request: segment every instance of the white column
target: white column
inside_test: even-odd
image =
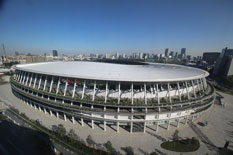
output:
[[[177,123],[177,129],[179,126],[180,118],[179,120],[178,118]]]
[[[144,122],[143,133],[147,132],[146,131],[146,122]]]
[[[131,83],[131,102],[132,106],[134,102],[134,96],[133,83]]]
[[[169,130],[170,124],[170,120],[168,121],[167,130]]]
[[[40,89],[41,82],[42,78],[42,74],[41,74],[39,82],[38,89]]]
[[[51,92],[53,83],[53,75],[52,78],[50,85],[49,94]]]
[[[36,74],[33,86],[34,89],[36,84],[37,78],[37,74]]]
[[[45,90],[47,83],[47,76],[46,74],[46,78],[44,82],[44,86],[43,91]]]
[[[40,106],[38,106],[40,113],[42,111]]]
[[[201,87],[200,86],[198,78],[196,81],[197,81],[198,89],[200,91],[201,91]]]
[[[194,82],[192,80],[192,84],[194,96],[196,99],[196,92],[194,84]]]
[[[204,93],[204,86],[202,80],[203,79],[200,79],[201,87],[201,88]]]
[[[94,101],[95,97],[96,85],[96,80],[94,83],[93,94],[92,101]]]
[[[29,84],[28,83],[29,76],[29,72],[28,72],[26,81],[25,85]]]
[[[190,98],[188,88],[187,84],[187,80],[186,82],[185,80],[186,92],[188,96],[188,101]]]
[[[29,85],[30,88],[32,82],[33,74],[32,72]]]
[[[106,82],[106,86],[105,97],[105,104],[107,102],[108,90],[108,82]]]
[[[23,75],[22,82],[20,83],[24,84],[24,81],[26,76],[26,72],[24,72],[24,77]]]
[[[121,92],[120,87],[120,83],[119,81],[118,88],[118,104],[120,104],[120,100]]]
[[[159,128],[158,122],[156,122],[156,132],[158,132]]]
[[[59,91],[60,82],[60,78],[59,76],[57,87],[56,91],[56,95],[57,95]]]
[[[182,101],[181,97],[180,88],[179,82],[177,82],[178,92],[180,101]]]
[[[57,118],[59,118],[59,113],[57,111],[56,114]]]
[[[51,109],[50,112],[51,117],[53,115]]]
[[[167,85],[168,90],[169,100],[170,104],[172,101],[171,101],[170,88],[170,84],[168,82]]]
[[[72,98],[74,98],[75,94],[76,86],[76,78],[75,80],[73,90]]]
[[[205,78],[203,78],[205,89],[207,88],[207,83]]]
[[[146,87],[146,83],[144,83],[144,97],[145,105],[147,105],[147,100],[146,95],[147,94],[146,90],[147,92]]]
[[[83,118],[81,118],[81,125],[83,128],[84,125]]]
[[[65,112],[64,115],[64,121],[67,121]]]
[[[66,82],[64,92],[64,96],[66,96],[67,87],[68,83],[68,79],[67,77]]]
[[[117,120],[117,133],[119,133],[119,122]]]
[[[75,123],[74,116],[72,116],[72,123],[74,124]]]
[[[20,78],[20,82],[21,84],[25,73],[23,71]]]
[[[133,122],[131,120],[130,125],[130,133],[132,133],[133,126]]]
[[[47,112],[45,108],[43,108],[44,110],[45,115]]]
[[[92,119],[91,122],[91,126],[93,130],[94,128],[94,120]]]
[[[157,98],[158,106],[160,104],[159,93],[158,84],[156,84],[157,94]]]
[[[106,121],[104,121],[104,131],[106,131]]]
[[[83,86],[82,99],[84,98],[86,83],[86,82],[85,80]]]

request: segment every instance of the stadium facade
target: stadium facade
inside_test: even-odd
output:
[[[82,126],[87,123],[94,129],[96,124],[103,126],[103,130],[106,131],[106,125],[114,126],[119,133],[121,127],[125,129],[131,133],[136,132],[146,132],[147,126],[151,126],[158,131],[161,126],[165,126],[168,131],[171,124],[179,127],[179,123],[187,124],[188,121],[193,121],[210,108],[215,100],[214,88],[204,79],[210,74],[205,71],[199,69],[176,65],[160,64],[128,65],[130,64],[117,64],[98,62],[85,62],[79,61],[77,62],[52,62],[16,65],[14,75],[11,79],[11,85],[13,94],[22,100],[27,104],[39,110],[66,121],[69,120],[73,123],[79,122]]]

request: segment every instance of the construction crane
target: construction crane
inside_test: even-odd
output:
[[[6,62],[7,61],[5,48],[3,43],[2,45],[3,51],[2,62]]]

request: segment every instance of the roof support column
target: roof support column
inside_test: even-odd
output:
[[[105,95],[105,104],[107,102],[108,92],[108,82],[106,82],[106,86]]]
[[[60,82],[60,78],[59,76],[57,87],[56,91],[56,95],[57,95],[59,91]]]
[[[34,89],[36,84],[37,78],[37,74],[36,74],[33,86]]]
[[[117,121],[117,133],[119,133],[119,121]]]
[[[23,78],[24,74],[24,72],[22,72],[21,75],[20,79],[20,83],[22,83]]]
[[[205,78],[203,78],[205,89],[207,88],[207,83]]]
[[[32,72],[29,85],[30,88],[32,82],[33,74]]]
[[[82,98],[81,99],[85,98],[84,97],[86,84],[86,81],[84,81],[83,86]]]
[[[201,87],[201,88],[204,93],[204,87],[202,79],[200,79]]]
[[[39,82],[38,89],[40,89],[42,77],[42,74],[41,74]]]
[[[29,72],[28,72],[26,81],[25,85],[29,84],[28,83],[29,76]]]
[[[51,92],[53,83],[53,75],[52,78],[50,85],[49,94]]]
[[[134,96],[133,83],[132,84],[131,82],[131,103],[133,106]]]
[[[144,83],[144,97],[145,105],[147,105],[147,101],[146,94],[147,92],[146,87],[146,83]]]
[[[144,119],[144,122],[143,133],[147,132],[146,131],[146,121]]]
[[[68,79],[67,77],[66,82],[64,92],[63,96],[66,96],[67,87],[68,83]]]
[[[44,82],[44,86],[43,90],[44,92],[47,84],[47,76],[46,74],[46,78]]]
[[[190,97],[188,89],[187,81],[185,81],[186,91],[186,92],[188,96],[188,101],[190,98]]]
[[[167,83],[168,91],[169,100],[170,104],[172,101],[171,100],[170,89],[170,85],[171,84]]]
[[[196,82],[197,81],[198,90],[201,91],[200,84],[199,85],[199,80],[197,78]]]
[[[192,80],[192,84],[194,96],[196,99],[196,92],[194,84],[194,82]]]
[[[22,84],[24,84],[27,72],[25,72],[23,77]]]
[[[75,78],[74,84],[72,96],[73,99],[75,95],[76,85],[76,80]]]
[[[120,87],[120,83],[119,81],[118,88],[118,104],[120,104],[120,100],[121,92]]]
[[[103,124],[104,122],[104,131],[106,131],[106,121],[104,120]]]
[[[93,102],[95,98],[96,86],[96,80],[94,83],[93,94],[92,100]]]
[[[157,91],[156,89],[157,94],[157,98],[158,106],[160,104],[159,91],[158,84],[157,82],[156,87]]]
[[[179,82],[177,82],[177,85],[179,97],[180,103],[182,101],[181,97],[180,88]]]

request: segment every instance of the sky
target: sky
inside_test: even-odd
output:
[[[8,54],[16,51],[34,54],[41,54],[50,52],[54,49],[58,50],[58,54],[99,53],[113,53],[117,52],[122,53],[142,52],[149,53],[163,53],[166,47],[171,49],[169,50],[179,52],[184,46],[187,50],[187,54],[194,55],[200,55],[204,52],[220,52],[225,47],[233,48],[233,0],[81,0],[83,1],[75,0],[0,0],[0,43],[5,45],[5,48]],[[0,54],[2,54],[2,47],[0,47]]]

